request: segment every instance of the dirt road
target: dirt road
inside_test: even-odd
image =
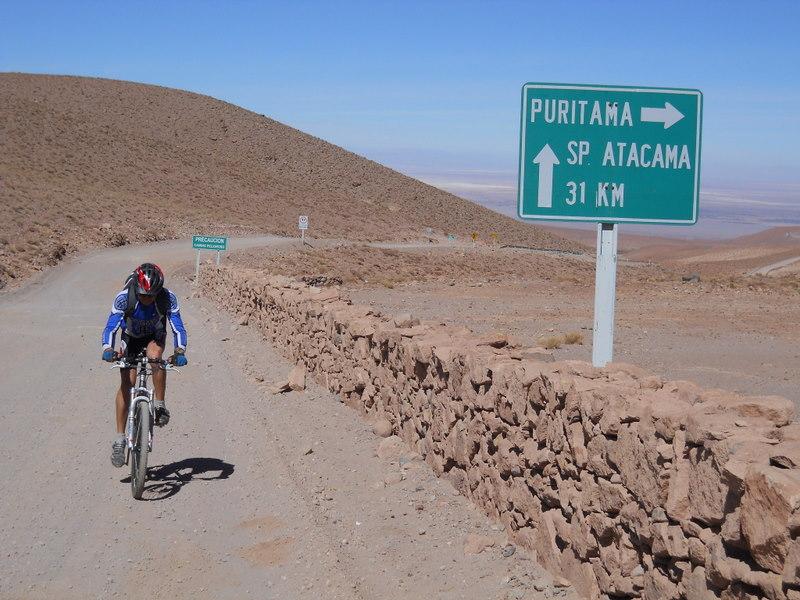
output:
[[[749,272],[750,275],[767,275],[773,271],[789,266],[799,261],[800,261],[800,256],[796,256],[783,260],[779,261],[757,269],[755,269]]]
[[[291,367],[252,331],[232,323],[200,299],[190,299],[185,274],[193,272],[192,254],[185,241],[99,252],[69,262],[14,293],[0,297],[0,405],[3,429],[0,439],[0,550],[0,597],[19,599],[70,598],[421,598],[530,598],[571,597],[570,591],[548,585],[549,577],[521,550],[504,557],[505,534],[417,460],[401,451],[379,459],[375,452],[380,441],[365,422],[313,382],[306,392],[274,396],[268,391]],[[189,366],[169,379],[167,400],[174,418],[167,428],[157,431],[145,501],[132,501],[124,469],[113,469],[109,460],[113,413],[112,398],[118,376],[99,360],[99,337],[110,303],[126,272],[145,258],[158,261],[168,273],[168,283],[178,294],[189,333]],[[496,545],[477,555],[465,554],[464,543],[470,534],[488,535]],[[280,244],[280,239],[265,238],[247,243]]]

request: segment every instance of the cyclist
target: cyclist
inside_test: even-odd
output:
[[[134,358],[144,349],[149,359],[161,359],[165,348],[167,330],[165,325],[168,320],[173,333],[174,354],[169,360],[178,367],[187,365],[186,354],[187,334],[181,318],[177,299],[174,293],[164,287],[164,276],[162,270],[154,263],[142,263],[129,277],[124,288],[116,296],[102,336],[102,360],[112,362],[121,357]],[[124,466],[125,439],[124,434],[131,388],[135,383],[135,369],[120,369],[121,382],[116,395],[116,436],[112,443],[111,463],[116,467]],[[153,372],[155,415],[155,424],[162,427],[169,422],[170,414],[165,405],[166,370],[155,368]],[[122,328],[120,352],[114,352],[116,331]]]

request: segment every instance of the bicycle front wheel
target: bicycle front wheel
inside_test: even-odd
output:
[[[149,448],[149,436],[151,416],[148,402],[141,401],[137,404],[135,416],[134,430],[134,446],[131,452],[131,485],[132,495],[134,499],[141,499],[147,474],[147,468]]]

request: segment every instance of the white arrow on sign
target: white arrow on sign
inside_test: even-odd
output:
[[[669,102],[665,102],[664,108],[659,108],[641,107],[641,122],[663,122],[665,130],[667,129],[682,119],[685,116]]]
[[[539,165],[538,192],[537,206],[543,208],[552,208],[553,171],[554,165],[561,164],[549,144],[545,145],[533,160],[533,163]]]

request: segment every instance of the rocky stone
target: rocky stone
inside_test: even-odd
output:
[[[651,569],[644,574],[644,588],[642,594],[643,600],[676,600],[679,596],[678,586],[674,583],[657,569]]]
[[[679,525],[670,525],[663,523],[654,523],[652,527],[653,536],[652,551],[654,556],[672,558],[688,558],[688,543]]]
[[[555,576],[553,580],[553,586],[556,588],[566,588],[574,586],[575,591],[579,597],[591,600],[599,599],[600,595],[600,590],[592,566],[588,562],[580,560],[568,549],[562,553],[560,564],[562,571],[567,577]]]
[[[271,392],[273,394],[279,394],[287,392],[291,389],[288,380],[283,382],[279,383],[272,387]]]
[[[746,587],[739,583],[735,583],[721,592],[720,600],[760,600],[759,596],[751,593],[746,588]]]
[[[652,409],[652,417],[656,431],[661,437],[668,441],[672,441],[676,432],[684,428],[688,414],[691,412],[691,406],[686,402],[678,399],[670,392],[662,389],[657,392],[645,394],[642,398],[649,402]]]
[[[787,441],[778,444],[770,450],[770,463],[775,466],[786,469],[797,469],[800,465],[800,441]]]
[[[739,428],[736,424],[738,417],[735,413],[723,411],[717,407],[699,403],[687,417],[686,422],[686,441],[694,445],[703,445],[707,442],[720,441],[728,438]]]
[[[667,516],[663,508],[656,506],[651,512],[651,517],[654,523],[658,524],[659,523],[665,523],[668,521]]]
[[[657,506],[662,506],[666,500],[669,482],[662,477],[657,450],[652,443],[645,444],[638,434],[638,429],[631,426],[621,425],[616,442],[610,446],[608,456],[610,462],[618,471],[626,488],[632,492],[648,511]]]
[[[652,545],[652,533],[651,522],[647,514],[636,501],[630,501],[622,507],[619,513],[619,519],[628,529],[633,531],[642,544]]]
[[[509,344],[509,335],[505,332],[494,331],[483,335],[476,341],[476,346],[487,346],[495,348],[503,348]]]
[[[722,540],[728,547],[744,549],[745,545],[741,530],[741,508],[737,507],[735,510],[727,514],[721,528],[720,533]]]
[[[784,566],[782,572],[782,579],[785,584],[800,586],[800,539],[796,539],[791,542],[784,562]]]
[[[734,582],[743,581],[751,571],[750,567],[744,562],[727,556],[721,543],[717,543],[711,546],[706,564],[707,580],[720,589],[724,589]]]
[[[658,390],[662,388],[664,383],[663,379],[659,377],[654,375],[650,375],[643,378],[639,382],[641,389],[646,390]]]
[[[607,545],[611,543],[616,536],[617,526],[614,520],[600,513],[591,513],[586,517],[586,521],[592,531],[594,536],[600,544]]]
[[[785,600],[785,595],[783,591],[783,587],[780,575],[759,571],[748,571],[742,575],[741,582],[750,586],[760,588],[762,594],[770,600]]]
[[[775,396],[761,396],[759,397],[739,397],[723,402],[720,408],[728,410],[733,410],[740,416],[768,420],[778,427],[790,424],[795,418],[795,411],[794,404],[786,398]]]
[[[373,433],[378,436],[383,438],[387,438],[392,435],[393,431],[393,427],[391,423],[388,419],[377,419],[373,424]]]
[[[594,486],[586,499],[588,506],[595,510],[599,510],[608,514],[616,515],[622,506],[623,507],[630,501],[630,495],[624,486],[620,484],[615,484],[600,477],[597,482],[597,486]]]
[[[781,427],[775,431],[775,437],[779,442],[794,441],[800,441],[800,422],[794,422],[782,427]]]
[[[288,384],[290,390],[297,391],[303,391],[306,387],[306,367],[302,364],[298,364],[291,371],[288,378]]]
[[[611,362],[604,369],[605,372],[613,375],[622,373],[636,380],[644,379],[651,375],[647,371],[638,366],[622,362]]]
[[[723,477],[720,468],[712,451],[705,448],[696,447],[689,449],[689,472],[688,497],[691,508],[692,518],[696,519],[703,523],[713,525],[720,524],[725,517],[726,507],[733,502],[732,493],[728,482]]]
[[[607,595],[611,592],[615,591],[614,585],[611,577],[602,564],[602,560],[598,558],[591,558],[589,561],[592,567],[595,579],[599,588],[600,592]]]
[[[708,554],[708,550],[701,540],[694,538],[688,538],[687,543],[689,558],[693,564],[705,566]]]
[[[402,313],[395,316],[393,321],[395,326],[399,328],[409,328],[420,325],[419,319],[414,318],[412,314],[408,313]]]
[[[555,359],[553,351],[539,347],[531,347],[529,348],[516,349],[511,351],[511,356],[523,360],[527,360],[550,363],[554,361]]]
[[[681,521],[689,519],[692,514],[692,508],[689,496],[690,484],[690,465],[689,461],[681,457],[674,462],[670,470],[670,474],[667,497],[664,508],[669,517],[676,521]],[[683,435],[680,431],[676,436],[676,440]]]
[[[569,423],[568,430],[568,439],[576,465],[580,468],[583,468],[586,464],[588,460],[588,455],[585,443],[585,438],[583,426],[580,422]]]
[[[684,586],[685,592],[684,592],[686,600],[718,600],[717,596],[713,591],[709,589],[704,566],[694,568],[689,575],[682,580]]]
[[[572,582],[568,579],[564,577],[560,576],[555,576],[553,579],[553,587],[558,588],[568,588],[572,586]]]
[[[402,439],[395,435],[391,435],[380,442],[375,453],[380,459],[396,460],[403,454],[408,452],[408,449]]]
[[[476,555],[495,545],[495,540],[488,536],[472,533],[474,534],[468,534],[465,539],[463,545],[464,555]]]
[[[665,382],[663,389],[676,396],[678,400],[693,405],[698,402],[704,390],[694,382],[679,380],[673,381]]]
[[[745,479],[745,489],[741,505],[741,529],[753,558],[761,567],[780,574],[790,547],[789,525],[792,514],[800,505],[800,473],[769,466],[754,467]]]

